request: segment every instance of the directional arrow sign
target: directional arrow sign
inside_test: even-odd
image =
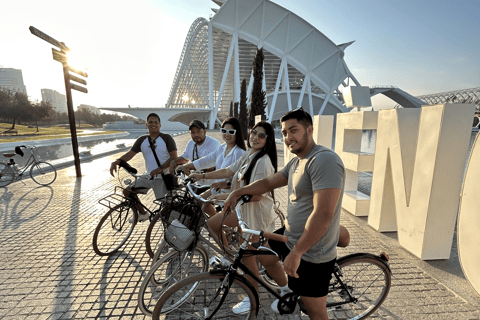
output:
[[[68,62],[68,58],[66,54],[62,52],[52,48],[53,59],[57,61],[62,63],[63,64],[67,64]]]
[[[70,83],[71,90],[72,89],[85,93],[88,93],[88,90],[86,88]]]
[[[31,32],[33,34],[42,39],[59,48],[65,51],[71,51],[65,44],[58,41],[39,30],[32,26],[30,26],[29,29]]]
[[[88,74],[85,72],[74,68],[70,66],[68,66],[68,70],[84,77],[88,77]]]
[[[87,82],[83,79],[77,77],[71,74],[70,73],[69,78],[72,81],[74,81],[84,85],[87,85]]]

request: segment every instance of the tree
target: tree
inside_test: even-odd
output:
[[[263,90],[263,63],[264,59],[263,48],[257,49],[257,51],[253,65],[253,76],[254,74],[253,86],[251,96],[251,100],[249,116],[248,123],[251,129],[255,124],[255,116],[260,115],[265,119],[265,109],[267,105],[266,94]]]
[[[243,79],[241,87],[240,102],[240,108],[238,117],[239,121],[242,126],[242,129],[244,138],[247,138],[247,125],[246,127],[247,121],[247,107],[246,103],[247,99],[246,94],[246,81],[247,80]]]
[[[50,102],[48,100],[47,102],[43,101],[39,102],[37,100],[37,102],[33,104],[33,108],[35,121],[36,122],[37,132],[39,132],[38,120],[42,121],[40,120],[48,119],[54,111],[52,106]]]
[[[237,118],[238,120],[238,114],[239,102],[235,102],[234,104],[233,117]]]
[[[232,100],[230,104],[230,109],[229,116],[232,117],[233,117],[234,112],[233,111],[233,106],[234,104]]]

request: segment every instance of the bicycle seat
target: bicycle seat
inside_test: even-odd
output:
[[[15,153],[4,153],[3,156],[6,157],[11,157],[15,156]]]

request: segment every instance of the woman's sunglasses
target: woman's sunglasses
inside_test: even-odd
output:
[[[254,130],[253,129],[250,133],[250,134],[253,139],[256,135],[259,139],[265,139],[268,135],[265,133],[259,133],[258,131]]]
[[[234,129],[229,129],[221,128],[220,131],[223,134],[235,135],[236,134],[236,130]]]

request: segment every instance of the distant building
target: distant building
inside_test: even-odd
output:
[[[83,109],[89,110],[90,112],[94,114],[99,115],[101,112],[98,108],[93,106],[82,104],[78,106],[77,109],[79,111]]]
[[[22,70],[18,69],[8,68],[3,68],[3,66],[0,66],[0,86],[9,89],[9,90],[21,92],[27,94],[26,87],[24,84],[23,79]]]
[[[67,103],[65,95],[62,94],[54,90],[48,89],[41,89],[42,99],[45,102],[50,102],[54,110],[61,113],[67,113]]]

